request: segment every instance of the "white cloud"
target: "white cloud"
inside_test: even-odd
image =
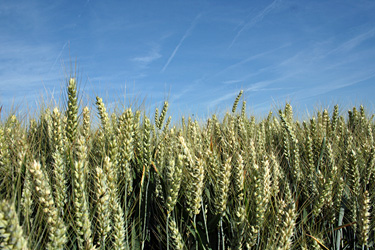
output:
[[[237,79],[239,80],[229,80],[222,82],[225,84],[233,84],[243,82],[243,80],[241,79]]]
[[[140,63],[144,66],[148,66],[147,65],[162,57],[162,55],[160,54],[158,49],[153,49],[153,50],[148,53],[148,54],[144,56],[134,57],[132,60],[136,62]]]

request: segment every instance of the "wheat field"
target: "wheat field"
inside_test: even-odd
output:
[[[78,106],[77,81],[71,77],[67,84],[66,110],[53,107],[42,110],[40,116],[30,120],[26,125],[14,115],[9,115],[0,125],[0,248],[5,249],[205,249],[370,249],[374,248],[375,198],[375,172],[374,115],[367,113],[363,106],[341,113],[337,104],[330,115],[324,108],[304,121],[294,120],[292,106],[288,104],[276,114],[270,112],[267,118],[259,121],[246,113],[246,102],[241,100],[242,90],[235,100],[231,111],[221,118],[214,115],[201,123],[188,116],[173,125],[168,115],[168,102],[155,111],[154,117],[147,116],[145,112],[126,108],[119,113],[108,113],[103,99],[96,97],[96,110]],[[100,118],[100,126],[94,129],[91,118],[96,115]]]

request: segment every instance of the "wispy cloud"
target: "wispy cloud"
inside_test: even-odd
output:
[[[144,67],[158,59],[162,57],[163,56],[159,53],[159,49],[157,48],[153,48],[147,55],[135,57],[131,60],[138,63],[139,63]]]
[[[178,92],[172,94],[170,101],[170,103],[174,103],[181,99],[181,97],[182,97],[191,91],[195,89],[196,85],[195,87],[193,84],[188,85],[186,88],[185,88]]]
[[[171,95],[170,103],[175,102],[176,102],[179,100],[188,93],[190,92],[194,92],[197,93],[200,85],[201,87],[207,79],[206,75],[194,80],[191,84],[180,84],[176,86],[184,86],[183,88],[176,92]]]
[[[358,74],[351,77],[348,77],[341,79],[338,80],[333,83],[325,85],[321,85],[320,87],[315,88],[319,94],[324,94],[333,91],[343,88],[352,86],[375,77],[375,71],[371,71],[369,72],[361,72]]]
[[[222,102],[230,99],[234,99],[237,94],[238,96],[239,91],[237,90],[235,91],[231,91],[231,92],[224,95],[212,101],[210,101],[209,106],[208,104],[209,108],[211,108],[217,106],[218,104]]]
[[[273,101],[277,100],[282,102],[287,99],[291,97],[293,98],[293,101],[302,102],[308,99],[313,98],[319,100],[319,96],[322,96],[326,94],[331,93],[340,89],[353,86],[362,82],[370,80],[375,78],[375,71],[368,70],[370,71],[361,72],[335,80],[329,83],[319,83],[303,85],[303,87],[299,86],[292,87],[288,88],[284,87],[284,82],[282,81],[293,75],[286,75],[280,78],[268,81],[264,81],[253,84],[248,87],[244,89],[244,92],[277,91],[282,91],[283,94],[277,94],[271,97]],[[234,100],[239,91],[234,91],[230,93],[212,101],[212,105],[208,105],[211,107],[218,105],[222,102],[230,99]],[[271,98],[270,100],[266,99],[266,101],[251,106],[259,112],[263,112],[267,111],[272,103]],[[271,85],[276,85],[281,87],[267,87]],[[284,92],[287,90],[287,93]]]
[[[299,90],[292,93],[293,96],[295,96],[295,100],[303,101],[307,99],[319,97],[319,96],[333,92],[343,88],[349,87],[353,87],[355,85],[360,83],[371,79],[375,77],[375,71],[368,71],[366,72],[360,72],[356,74],[351,74],[346,76],[339,79],[334,80],[326,84],[322,83],[314,84],[310,87]]]
[[[233,84],[243,82],[243,79],[238,79],[236,80],[229,80],[222,82],[225,84]]]
[[[279,47],[253,55],[250,56],[238,62],[228,66],[222,70],[216,73],[214,76],[217,76],[227,72],[233,69],[237,68],[242,65],[258,59],[262,58],[279,50],[287,47],[291,45],[290,44],[286,44]]]
[[[203,14],[198,14],[193,21],[190,26],[186,31],[178,44],[175,48],[171,55],[168,59],[167,62],[162,69],[161,72],[164,72],[168,66],[175,56],[180,47],[184,41],[191,33],[195,26],[196,26],[197,22],[201,16]]]
[[[223,81],[222,83],[227,85],[239,83],[244,83],[249,80],[249,78],[260,75],[261,74],[267,72],[271,72],[278,68],[280,66],[276,65],[272,65],[270,66],[266,66],[268,67],[261,68],[249,74],[244,75],[239,78],[230,80]]]
[[[36,46],[30,45],[24,42],[17,42],[1,41],[0,39],[0,46],[3,50],[0,54],[0,72],[2,80],[0,83],[0,98],[4,103],[9,104],[13,101],[25,101],[30,102],[41,93],[45,92],[46,89],[51,90],[51,95],[58,95],[60,91],[53,92],[54,87],[59,89],[61,81],[64,79],[63,73],[60,68],[51,70],[51,66],[56,62],[56,56],[61,57],[59,54],[61,51],[53,46],[45,44],[44,45]]]
[[[238,31],[236,35],[233,39],[229,47],[230,48],[232,47],[242,32],[252,27],[256,24],[263,20],[263,18],[267,15],[273,10],[278,7],[281,0],[274,0],[272,3],[267,6],[254,17],[248,22],[244,24],[240,30]]]
[[[358,46],[363,42],[375,36],[375,28],[368,30],[360,34],[341,44],[336,48],[327,53],[327,54],[338,53],[344,53],[352,50]]]
[[[300,72],[298,69],[296,72],[290,71],[285,71],[287,72],[282,71],[278,72],[284,61],[264,68],[265,72],[271,72],[275,71],[279,73],[277,73],[275,77],[268,77],[264,80],[254,82],[250,84],[245,84],[243,87],[244,93],[248,94],[252,92],[264,92],[270,94],[269,92],[272,91],[288,90],[289,91],[295,90],[298,85],[287,85],[285,84],[298,75]],[[227,94],[210,102],[208,105],[211,108],[216,106],[225,101],[230,100],[234,100],[237,94],[238,94],[238,90],[234,91],[231,91]],[[229,88],[224,87],[226,91]],[[245,83],[247,81],[241,81]]]
[[[157,52],[154,51],[152,52],[148,55],[146,56],[142,56],[133,58],[134,61],[142,63],[148,64],[160,58],[161,56],[161,54]]]
[[[244,92],[252,92],[268,90],[264,88],[266,87],[272,83],[276,81],[275,80],[272,80],[268,81],[263,81],[252,84],[246,88],[245,87]],[[210,101],[209,107],[214,107],[224,101],[231,99],[234,99],[238,95],[239,91],[240,90],[236,90],[228,93],[212,101]]]

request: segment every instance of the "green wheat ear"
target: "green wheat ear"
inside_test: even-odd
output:
[[[86,182],[87,156],[87,149],[85,143],[85,139],[81,136],[77,142],[77,161],[74,162],[72,176],[73,181],[72,185],[73,191],[73,206],[71,209],[74,215],[74,223],[73,227],[77,236],[77,241],[80,248],[89,249],[93,249],[93,245],[91,225],[90,215],[87,192],[86,191]]]
[[[59,215],[59,211],[56,206],[52,196],[52,190],[46,175],[43,170],[40,163],[34,161],[34,163],[29,166],[29,171],[32,177],[36,193],[38,194],[38,200],[42,208],[42,210],[45,215],[49,233],[49,237],[50,241],[47,247],[53,249],[63,249],[67,241],[66,232],[66,227],[63,220]]]
[[[87,141],[90,135],[90,111],[88,107],[86,105],[83,110],[83,129],[82,134]]]
[[[166,115],[166,113],[168,109],[169,104],[167,103],[169,102],[165,101],[160,115],[157,125],[157,128],[161,129],[163,125]]]
[[[110,124],[109,117],[104,104],[102,98],[96,97],[96,103],[100,118],[103,129],[105,132],[107,138],[112,131],[111,130]]]
[[[77,132],[78,120],[78,114],[77,93],[77,87],[75,78],[70,78],[68,88],[68,99],[67,120],[67,124],[66,131],[68,140],[71,145],[75,140]]]
[[[232,109],[232,113],[235,113],[236,110],[240,99],[243,93],[243,90],[241,90],[237,96],[234,102]]]
[[[27,242],[24,237],[22,227],[19,225],[19,221],[13,204],[8,203],[8,202],[4,200],[0,202],[0,249],[7,249],[24,250],[28,249]]]
[[[52,119],[53,123],[53,139],[54,151],[52,152],[54,176],[54,196],[56,204],[57,209],[59,210],[62,216],[64,212],[64,206],[66,202],[67,198],[66,185],[67,184],[66,177],[66,163],[64,160],[64,156],[65,152],[63,135],[61,129],[61,114],[56,107],[53,111]]]
[[[111,223],[111,212],[109,206],[110,198],[108,185],[107,176],[101,167],[96,167],[95,172],[95,183],[96,195],[97,217],[96,215],[97,221],[97,225],[96,232],[97,230],[98,243],[101,248],[105,247],[107,237],[109,232],[111,228],[110,221]],[[111,164],[108,157],[105,156],[104,165]]]

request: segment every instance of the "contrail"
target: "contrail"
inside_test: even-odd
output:
[[[239,30],[234,38],[231,43],[229,47],[230,49],[236,41],[240,35],[244,30],[249,28],[253,26],[257,23],[261,21],[268,13],[277,7],[278,2],[282,1],[280,0],[274,0],[271,4],[266,7],[257,15],[253,18],[247,23]]]
[[[364,41],[368,39],[373,37],[375,34],[375,28],[374,28],[362,33],[355,37],[347,41],[340,45],[336,48],[328,52],[328,54],[334,53],[337,52],[345,52],[349,51],[353,49],[359,45]]]
[[[61,56],[64,50],[64,49],[69,42],[68,40],[63,46],[59,54],[56,58],[52,66],[49,71],[50,72],[54,67],[58,60]]]
[[[201,14],[199,14],[193,21],[190,26],[185,33],[176,47],[172,53],[170,57],[169,57],[167,62],[162,69],[161,72],[164,72],[174,57],[177,52],[179,48],[187,37],[188,37],[195,26],[198,20],[201,16]]]

